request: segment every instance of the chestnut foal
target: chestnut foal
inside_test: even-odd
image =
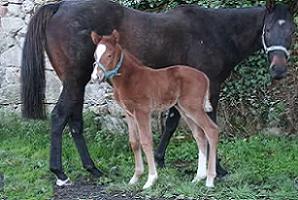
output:
[[[196,182],[207,177],[206,184],[207,187],[214,187],[214,179],[216,176],[216,151],[219,131],[217,126],[208,116],[206,112],[211,112],[212,108],[209,99],[209,80],[205,74],[190,67],[179,65],[157,70],[146,67],[134,56],[120,46],[119,41],[120,37],[118,32],[114,30],[111,36],[100,36],[94,32],[91,33],[92,40],[97,46],[94,56],[95,57],[94,70],[92,74],[93,81],[100,80],[109,80],[113,87],[114,95],[116,100],[125,111],[129,132],[129,139],[135,158],[135,173],[128,184],[136,184],[144,171],[141,148],[142,147],[147,159],[149,171],[148,179],[143,189],[151,187],[156,181],[158,176],[154,160],[152,134],[150,121],[152,112],[156,110],[165,110],[173,106],[176,107],[184,118],[190,128],[199,148],[199,156],[197,173],[193,181]],[[210,145],[208,168],[206,171],[207,158],[207,141]]]

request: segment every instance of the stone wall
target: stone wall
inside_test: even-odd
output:
[[[22,47],[27,29],[30,19],[37,7],[46,2],[42,0],[0,0],[0,6],[9,3],[7,7],[8,9],[6,16],[1,19],[2,23],[2,27],[0,29],[0,107],[10,111],[14,110],[18,112],[20,111],[21,104],[20,97],[20,67],[22,51]],[[126,132],[126,126],[124,122],[122,109],[114,102],[109,85],[105,84],[88,84],[86,88],[84,110],[91,110],[97,114],[97,121],[100,123],[101,127],[113,131]],[[50,111],[55,104],[60,93],[61,83],[47,60],[46,71],[46,79],[47,83],[46,88],[46,102]]]

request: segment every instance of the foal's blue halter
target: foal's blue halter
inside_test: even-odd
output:
[[[124,54],[122,50],[121,55],[119,61],[116,65],[112,70],[109,70],[107,71],[104,65],[98,61],[96,61],[94,62],[94,66],[96,66],[102,70],[104,74],[104,79],[105,81],[109,79],[111,79],[116,76],[119,75],[119,71],[123,63],[124,58]]]

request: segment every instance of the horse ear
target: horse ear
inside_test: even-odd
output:
[[[96,45],[101,41],[102,37],[103,36],[98,35],[96,32],[92,31],[91,33],[91,37],[94,44]]]
[[[116,42],[119,43],[120,39],[120,35],[118,31],[114,29],[112,33],[113,36]]]
[[[275,0],[267,0],[266,3],[266,7],[269,12],[271,12],[273,9],[275,5]]]

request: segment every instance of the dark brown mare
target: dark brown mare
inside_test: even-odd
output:
[[[31,20],[24,45],[21,74],[22,86],[23,116],[27,118],[43,118],[45,114],[44,104],[45,88],[44,55],[45,49],[57,74],[63,83],[63,89],[57,104],[52,112],[51,146],[50,159],[50,169],[57,177],[61,184],[67,182],[67,177],[63,170],[61,154],[62,150],[62,133],[66,125],[68,124],[82,160],[83,166],[95,176],[100,176],[101,172],[96,168],[89,154],[83,135],[83,127],[82,112],[85,87],[89,80],[92,72],[93,56],[95,46],[90,37],[92,29],[101,35],[109,35],[113,29],[117,29],[122,36],[120,44],[134,54],[146,65],[164,67],[177,64],[192,66],[206,73],[210,80],[210,92],[213,111],[210,116],[215,121],[221,83],[228,77],[235,66],[254,52],[265,47],[270,63],[270,70],[274,78],[281,78],[285,76],[287,69],[287,57],[294,28],[292,15],[298,5],[296,0],[290,5],[274,5],[272,1],[267,1],[267,7],[261,7],[238,9],[206,9],[193,5],[187,5],[178,7],[165,13],[148,13],[126,8],[116,3],[105,0],[93,0],[83,1],[69,0],[47,5],[40,8]],[[171,108],[166,124],[166,128],[156,155],[157,160],[162,164],[166,146],[177,125],[181,117],[175,108]],[[220,177],[226,173],[217,162],[217,173]]]
[[[114,97],[119,104],[125,111],[127,121],[129,130],[129,138],[135,159],[135,172],[129,183],[133,184],[137,183],[144,170],[141,147],[145,153],[148,165],[148,178],[143,188],[144,189],[150,188],[156,181],[158,177],[154,159],[152,133],[150,120],[152,112],[157,110],[162,111],[174,106],[184,118],[192,132],[193,136],[196,141],[199,150],[198,167],[197,173],[193,181],[193,183],[206,178],[206,187],[214,187],[214,180],[216,176],[216,151],[219,134],[219,130],[217,126],[209,117],[206,112],[213,111],[209,99],[209,79],[204,73],[190,67],[181,65],[170,66],[163,69],[151,69],[145,66],[135,57],[119,45],[120,35],[115,29],[110,36],[100,36],[96,33],[92,32],[91,36],[94,43],[97,47],[95,53],[95,63],[92,75],[93,81],[107,79],[109,79],[114,91]],[[207,145],[209,142],[210,146],[208,168],[206,171]]]

